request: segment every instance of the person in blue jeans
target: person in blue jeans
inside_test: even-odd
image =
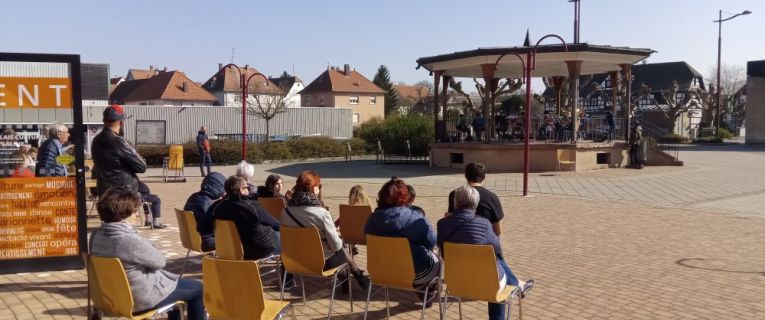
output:
[[[206,127],[202,126],[199,131],[197,136],[196,141],[197,146],[200,157],[200,166],[201,176],[204,177],[211,172],[211,166],[212,162],[210,154],[211,147],[210,146],[209,139],[206,133]],[[207,169],[207,173],[205,173],[204,169],[205,165]]]
[[[510,285],[523,288],[528,288],[527,283],[533,283],[533,279],[524,283],[516,277],[504,259],[498,236],[493,231],[490,221],[475,214],[480,198],[478,190],[471,186],[465,185],[455,190],[453,200],[454,210],[437,222],[437,242],[443,255],[448,254],[443,247],[444,242],[450,242],[468,244],[491,245],[496,255],[497,269],[501,284],[500,291],[506,285]],[[506,305],[501,303],[488,303],[489,319],[504,319]]]
[[[120,187],[115,187],[102,194],[96,206],[102,225],[92,233],[90,240],[90,255],[99,257],[118,258],[122,264],[130,287],[134,303],[133,312],[142,312],[155,309],[179,300],[186,301],[189,320],[203,320],[207,318],[203,301],[203,290],[202,283],[196,280],[186,279],[178,279],[178,275],[172,273],[164,269],[166,262],[164,255],[148,240],[140,236],[126,220],[139,211],[142,203],[139,193]],[[169,313],[168,318],[174,320],[181,318],[178,309]]]

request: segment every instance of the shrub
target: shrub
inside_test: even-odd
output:
[[[328,137],[307,137],[303,138],[287,140],[283,143],[289,150],[291,155],[295,158],[306,159],[304,158],[327,157],[335,157],[341,155],[345,155],[345,150],[341,144],[341,142],[338,142]]]
[[[360,137],[366,141],[368,146],[374,151],[377,147],[377,141],[381,141],[383,149],[387,153],[404,155],[407,154],[406,141],[410,142],[411,151],[412,155],[426,155],[428,152],[428,144],[433,140],[434,134],[434,129],[432,119],[421,115],[411,114],[403,116],[394,116],[387,118],[383,121],[376,119],[371,120],[361,125],[359,132]]]
[[[694,143],[721,143],[723,142],[721,138],[716,137],[712,136],[707,136],[709,137],[704,137],[698,138],[693,140]]]
[[[719,129],[719,137],[723,139],[729,139],[733,137],[733,135],[728,129],[724,128],[721,126]]]
[[[686,143],[690,140],[689,139],[683,136],[674,133],[670,133],[660,138],[659,141],[661,143]]]

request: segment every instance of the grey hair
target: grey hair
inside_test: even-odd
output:
[[[53,138],[58,139],[60,135],[60,133],[65,129],[69,130],[68,129],[64,124],[60,122],[56,122],[47,126],[48,128],[48,138],[55,139]]]
[[[473,186],[465,185],[455,190],[454,199],[454,206],[455,210],[464,209],[468,209],[475,210],[477,207],[480,200],[480,195],[477,190]]]
[[[242,160],[237,166],[236,172],[236,176],[238,176],[244,178],[247,182],[251,182],[252,178],[253,178],[255,173],[255,169],[253,165],[244,160]]]

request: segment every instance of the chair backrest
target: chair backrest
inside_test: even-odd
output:
[[[572,150],[570,149],[557,149],[557,160],[560,161],[574,161],[573,157],[572,156]]]
[[[186,249],[198,252],[203,252],[201,248],[201,237],[197,231],[197,224],[192,211],[185,211],[176,208],[175,211],[178,223],[182,245]]]
[[[322,275],[325,260],[324,258],[320,235],[318,229],[314,227],[293,227],[281,225],[280,229],[281,249],[281,259],[287,272],[312,275]]]
[[[376,236],[367,234],[366,238],[367,252],[367,264],[371,282],[375,284],[404,289],[412,289],[415,276],[414,266],[408,239],[403,237],[388,237]]]
[[[233,221],[216,219],[214,220],[215,226],[215,239],[216,253],[221,259],[232,260],[243,260],[244,254],[240,236],[235,224]]]
[[[269,197],[259,197],[258,200],[259,204],[273,217],[278,221],[280,220],[281,214],[286,206],[285,200],[281,198]]]
[[[445,242],[442,254],[444,257],[444,281],[448,284],[448,288],[450,295],[486,301],[495,301],[500,288],[495,252],[492,246],[488,245],[481,245],[461,244],[449,242]]]
[[[240,261],[216,259],[205,257],[202,262],[202,270],[204,293],[204,305],[211,318],[216,319],[261,319],[265,306],[265,299],[259,269],[256,261]]]
[[[98,257],[90,255],[87,259],[88,275],[91,298],[96,309],[110,315],[132,318],[133,307],[134,303],[130,287],[123,266],[118,258],[112,258]]]
[[[346,244],[366,244],[366,236],[364,230],[364,226],[368,218],[372,213],[372,208],[369,206],[356,206],[340,204],[339,208],[340,224],[340,229],[342,238]]]

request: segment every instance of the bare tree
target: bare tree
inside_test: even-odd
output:
[[[257,88],[249,88],[253,94],[247,98],[247,114],[254,116],[265,121],[266,127],[266,142],[270,142],[270,121],[279,114],[287,112],[287,102],[295,95],[290,93],[290,89],[287,85],[288,81],[280,81],[281,86],[273,89]]]
[[[740,91],[746,82],[746,75],[745,70],[742,66],[736,65],[722,64],[720,74],[720,88],[716,88],[720,91],[720,117],[722,118],[729,113],[741,114],[744,107],[740,99],[736,96]],[[705,105],[705,112],[701,122],[710,126],[714,123],[717,107],[717,100],[716,91],[711,88],[717,85],[717,70],[716,66],[711,66],[708,72],[709,76],[706,80],[710,88],[709,92],[714,92]],[[730,110],[727,106],[731,106]]]
[[[700,90],[693,89],[687,92],[679,94],[680,87],[677,81],[674,79],[672,85],[669,89],[658,91],[664,103],[661,103],[655,99],[651,88],[644,84],[642,85],[641,90],[642,95],[650,98],[654,104],[658,106],[663,113],[665,118],[669,120],[669,133],[675,133],[675,128],[678,118],[685,112],[695,106],[701,107],[703,104],[702,98],[700,94]]]

